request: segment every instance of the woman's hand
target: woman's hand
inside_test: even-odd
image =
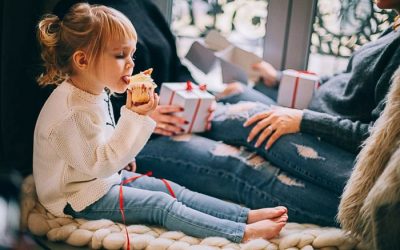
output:
[[[185,131],[181,126],[189,123],[183,118],[175,115],[174,113],[178,112],[182,112],[184,110],[182,107],[175,105],[159,105],[156,109],[150,116],[153,120],[155,120],[157,124],[154,133],[167,136],[172,136],[174,135],[181,134]]]
[[[265,85],[268,87],[273,87],[277,85],[277,79],[278,73],[276,69],[269,63],[264,61],[262,61],[258,63],[252,65],[252,69],[259,73],[261,76]]]
[[[248,142],[252,141],[258,134],[260,134],[255,144],[255,147],[258,147],[269,137],[265,148],[268,150],[277,139],[283,135],[292,133],[296,133],[300,131],[300,125],[304,111],[295,109],[280,107],[272,107],[270,110],[259,113],[251,117],[244,123],[244,127],[257,123],[251,130],[247,139]]]
[[[153,92],[155,91],[153,89],[149,95],[150,95],[150,99],[148,103],[141,105],[137,106],[133,105],[132,100],[132,93],[128,88],[127,92],[126,107],[132,111],[137,113],[141,115],[149,115],[157,108],[159,100],[158,94]]]
[[[206,129],[207,131],[211,130],[211,123],[214,116],[214,113],[216,109],[217,105],[216,101],[214,101],[208,110],[208,115],[206,119],[207,119],[207,124]]]
[[[218,100],[225,97],[242,93],[244,91],[244,87],[242,83],[238,82],[231,82],[233,83],[224,84],[225,87],[223,91],[216,96],[217,101]]]

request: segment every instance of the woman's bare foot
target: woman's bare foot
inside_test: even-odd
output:
[[[279,234],[282,229],[286,224],[288,218],[286,213],[280,217],[272,219],[274,220],[266,219],[268,220],[263,220],[250,224],[246,225],[245,232],[243,237],[242,242],[246,242],[252,239],[259,238],[267,239],[267,240],[275,237]]]
[[[248,215],[247,224],[250,224],[259,221],[263,220],[276,218],[281,216],[286,213],[287,213],[287,208],[282,206],[277,206],[279,207],[269,208],[265,208],[254,210],[250,210],[249,214]]]

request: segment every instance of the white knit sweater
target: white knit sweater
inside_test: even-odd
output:
[[[33,172],[39,200],[50,212],[57,216],[66,216],[63,211],[68,202],[75,211],[80,211],[106,194],[113,184],[118,184],[121,180],[117,172],[131,162],[148,140],[155,127],[155,123],[149,116],[143,116],[128,110],[125,106],[121,108],[121,116],[114,129],[114,124],[111,104],[105,91],[100,95],[92,95],[77,88],[65,81],[55,89],[44,105],[38,118],[34,134]]]

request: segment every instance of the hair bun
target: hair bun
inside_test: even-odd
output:
[[[60,24],[60,20],[58,19],[59,20],[55,20],[52,24],[51,22],[48,26],[48,30],[47,28],[48,33],[58,33],[60,30],[61,25]]]

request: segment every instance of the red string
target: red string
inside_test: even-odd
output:
[[[175,194],[169,183],[168,184],[167,180],[163,179],[161,179],[164,183],[168,190],[170,194],[173,198],[176,198]]]
[[[192,84],[190,80],[189,79],[186,83],[186,90],[188,91],[192,91],[193,89],[193,88]]]
[[[123,185],[125,185],[138,179],[144,176],[152,176],[152,172],[150,171],[143,175],[135,176],[124,180],[121,182],[119,192],[119,204],[120,210],[122,217],[123,223],[125,227],[126,236],[127,240],[127,249],[130,249],[130,241],[128,231],[126,225],[125,215],[124,206],[123,189]],[[175,194],[169,183],[165,179],[161,179],[167,188],[170,194],[173,198],[176,198]]]
[[[207,84],[200,84],[199,87],[199,89],[203,91],[207,90]]]

